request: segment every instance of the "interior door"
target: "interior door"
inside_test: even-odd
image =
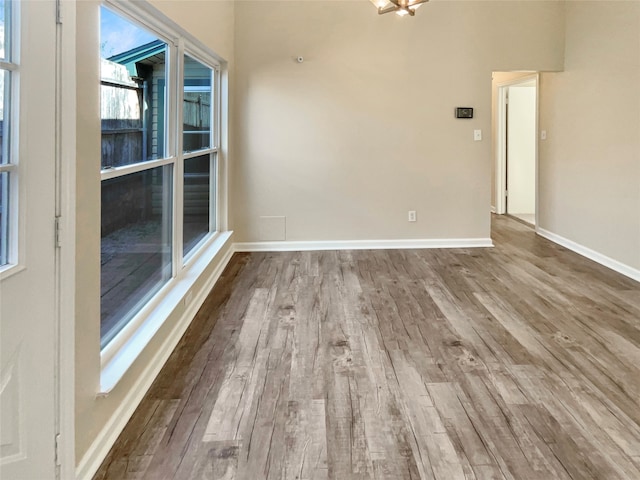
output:
[[[56,6],[53,0],[12,2],[1,0],[1,8],[10,5],[14,15],[4,15],[4,32],[15,32],[5,42],[12,43],[14,70],[10,73],[13,92],[4,88],[3,122],[10,122],[9,135],[4,135],[3,142],[10,140],[14,164],[10,173],[16,181],[11,184],[9,229],[12,253],[9,264],[1,267],[0,282],[0,479],[56,479],[55,450],[56,418],[56,353],[55,238],[54,232],[56,169],[55,162],[56,100]],[[11,67],[3,64],[3,70]]]
[[[508,93],[507,134],[507,160],[506,164],[507,205],[507,213],[520,217],[535,224],[535,208],[536,128],[536,85],[523,84],[509,87]]]

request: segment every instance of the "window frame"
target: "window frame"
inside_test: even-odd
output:
[[[221,92],[221,75],[219,63],[212,65],[200,56],[200,52],[192,45],[183,45],[182,53],[180,57],[181,67],[179,71],[180,76],[179,80],[182,87],[179,93],[179,114],[180,121],[179,154],[181,158],[181,177],[178,179],[182,190],[176,197],[180,199],[179,210],[180,224],[184,225],[184,161],[208,154],[210,166],[209,207],[209,233],[184,255],[184,236],[182,231],[180,237],[180,248],[175,251],[181,256],[180,263],[182,267],[188,266],[193,258],[197,257],[198,252],[207,242],[210,237],[215,236],[220,230],[219,216],[217,210],[219,203],[216,199],[216,195],[220,190],[218,161],[220,148],[221,126],[220,98]],[[185,152],[183,147],[184,133],[182,126],[185,82],[184,75],[184,56],[188,56],[192,59],[211,69],[211,88],[210,141],[210,146],[207,148]]]
[[[164,158],[142,161],[134,164],[101,170],[100,175],[101,181],[172,164],[173,175],[172,222],[172,268],[171,277],[110,341],[101,347],[102,391],[108,390],[113,382],[114,373],[110,371],[103,379],[106,370],[112,370],[112,364],[122,356],[131,356],[130,349],[142,351],[143,346],[137,337],[148,336],[148,331],[159,329],[171,312],[167,305],[175,304],[176,293],[201,262],[229,238],[230,233],[224,231],[226,218],[221,216],[222,210],[226,208],[226,192],[221,191],[220,165],[223,160],[221,148],[223,131],[226,131],[226,119],[221,112],[223,87],[226,94],[228,90],[224,85],[223,60],[152,7],[113,0],[105,0],[100,4],[130,22],[148,31],[167,44]],[[185,54],[211,69],[212,78],[211,139],[211,147],[189,152],[183,152],[183,133],[184,59]],[[206,154],[210,156],[209,232],[187,254],[183,255],[184,160]],[[116,371],[116,376],[125,372]]]
[[[100,6],[106,8],[116,15],[156,36],[160,40],[166,44],[165,63],[165,86],[163,138],[164,142],[162,158],[140,161],[132,164],[109,168],[100,170],[100,180],[101,190],[104,181],[152,170],[161,167],[171,167],[172,176],[171,181],[171,228],[172,250],[175,250],[175,232],[176,228],[175,213],[176,204],[175,199],[176,175],[178,158],[175,154],[175,140],[169,132],[176,131],[179,126],[171,114],[172,102],[177,85],[177,79],[175,73],[177,69],[177,42],[175,36],[159,30],[156,25],[140,21],[134,12],[130,12],[125,3],[117,3],[105,2]],[[111,337],[107,342],[103,344],[103,335],[99,336],[101,352],[108,349],[111,344],[118,346],[127,338],[135,333],[144,320],[146,308],[149,304],[155,304],[156,298],[161,295],[166,295],[167,287],[176,276],[178,270],[175,261],[175,256],[172,251],[171,258],[171,271],[168,280],[157,289],[153,294],[145,293],[142,298],[150,297],[141,308],[127,312],[130,317]]]
[[[8,229],[6,249],[6,264],[0,266],[0,281],[24,270],[26,266],[24,243],[26,239],[25,225],[26,225],[25,213],[21,205],[24,195],[21,185],[25,176],[26,170],[24,163],[20,161],[20,134],[21,130],[20,101],[21,24],[20,2],[14,1],[8,2],[9,8],[9,25],[6,40],[9,46],[5,46],[5,58],[0,60],[0,73],[5,71],[9,72],[9,95],[3,98],[8,98],[9,114],[8,148],[4,147],[7,157],[6,163],[0,164],[0,173],[5,173],[9,175],[7,198],[8,202],[7,216],[3,221]],[[6,113],[6,101],[4,107]]]

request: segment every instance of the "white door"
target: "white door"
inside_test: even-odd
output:
[[[524,84],[508,87],[507,140],[507,211],[510,215],[518,216],[531,223],[535,223],[535,203],[536,133],[536,89],[535,85]]]
[[[56,12],[54,0],[12,2],[1,0],[0,9],[12,8],[14,15],[4,14],[4,32],[11,32],[5,46],[9,46],[13,56],[0,64],[4,72],[11,71],[11,88],[4,88],[2,120],[10,125],[9,135],[3,135],[5,161],[0,170],[11,177],[8,193],[5,185],[5,202],[3,214],[6,226],[4,244],[8,245],[0,278],[0,479],[52,480],[56,477],[55,454],[56,412],[56,340],[55,253],[54,232],[56,168],[55,163],[56,116],[55,111]]]

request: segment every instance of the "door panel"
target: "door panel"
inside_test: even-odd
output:
[[[535,211],[535,186],[536,110],[536,86],[511,86],[508,92],[507,143],[507,212],[514,215],[523,214],[533,215]]]
[[[15,2],[14,6],[19,9],[20,53],[15,78],[19,86],[17,108],[19,113],[18,128],[18,197],[20,213],[19,264],[22,268],[0,280],[0,426],[0,478],[15,479],[54,479],[56,474],[55,459],[56,402],[55,398],[56,330],[54,218],[55,214],[55,105],[56,91],[55,78],[56,40],[55,3],[50,0]]]

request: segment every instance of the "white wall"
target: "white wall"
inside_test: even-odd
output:
[[[236,3],[236,131],[238,139],[232,188],[236,237],[238,241],[260,241],[259,216],[286,216],[286,240],[486,238],[490,237],[491,133],[491,72],[495,70],[561,70],[563,62],[563,3],[555,2],[520,1],[516,2],[482,1],[431,2],[422,7],[414,18],[400,18],[394,15],[379,16],[369,2],[245,1]],[[453,113],[456,106],[475,107],[474,120],[456,120]],[[407,210],[418,211],[418,223],[407,223]],[[473,129],[484,131],[484,141],[473,142]],[[302,65],[293,60],[297,55],[305,56]]]
[[[94,443],[100,434],[116,420],[121,410],[128,402],[127,396],[138,388],[146,380],[143,374],[184,311],[182,304],[173,311],[163,326],[113,391],[107,397],[97,397],[100,380],[100,152],[99,33],[99,2],[86,0],[77,3],[77,97],[78,101],[77,166],[77,187],[76,316],[76,456],[78,464],[86,460],[85,453],[110,447]],[[234,41],[233,37],[234,1],[203,2],[199,1],[153,1],[153,5],[230,63],[229,70],[233,71]],[[199,291],[226,251],[221,251],[193,288],[194,293]],[[230,147],[224,145],[225,155],[232,155]]]
[[[540,128],[547,131],[547,140],[539,142],[539,225],[547,230],[638,270],[640,266],[640,2],[608,1],[571,1],[566,4],[566,39],[565,72],[541,75]]]

